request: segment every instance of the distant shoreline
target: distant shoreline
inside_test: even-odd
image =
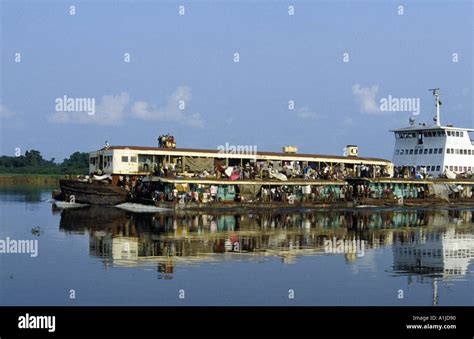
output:
[[[18,184],[41,185],[55,185],[59,184],[59,180],[65,177],[65,175],[59,174],[24,174],[4,173],[0,173],[0,185]]]

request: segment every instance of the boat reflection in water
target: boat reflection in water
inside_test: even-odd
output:
[[[472,221],[473,213],[469,211],[457,211],[450,214],[450,218],[441,224],[443,228],[420,228],[408,233],[395,233],[393,245],[394,265],[393,270],[398,274],[406,274],[408,277],[408,284],[412,283],[413,276],[415,276],[418,282],[423,283],[431,281],[433,288],[433,305],[438,305],[438,281],[444,281],[450,279],[456,279],[467,274],[469,265],[474,256],[474,233],[472,227],[466,229],[465,225],[472,225]]]
[[[106,266],[128,266],[157,265],[161,278],[172,278],[175,265],[238,259],[263,260],[268,256],[281,257],[284,263],[292,263],[301,256],[330,255],[343,255],[348,262],[356,262],[368,252],[380,248],[393,248],[393,266],[386,269],[398,275],[441,278],[466,274],[470,262],[474,256],[474,212],[467,210],[444,210],[440,211],[416,210],[371,210],[274,212],[199,213],[175,214],[171,213],[149,214],[130,213],[114,207],[90,207],[61,211],[60,229],[66,232],[89,234],[90,255],[102,258]]]

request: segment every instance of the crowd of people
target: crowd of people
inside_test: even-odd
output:
[[[155,168],[154,175],[164,177],[176,177],[182,175],[187,177],[204,178],[215,178],[219,179],[226,178],[233,181],[235,180],[274,179],[282,181],[303,179],[304,180],[343,180],[347,178],[370,178],[387,177],[389,176],[384,166],[359,164],[355,165],[351,168],[341,164],[331,165],[320,163],[317,164],[298,161],[268,162],[250,162],[240,165],[229,166],[217,165],[212,168],[205,169],[200,171],[188,172],[182,166],[180,160],[176,164],[172,162],[161,164]]]

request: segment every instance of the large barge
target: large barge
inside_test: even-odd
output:
[[[158,147],[128,146],[107,146],[90,153],[89,172],[97,178],[108,177],[101,182],[90,180],[93,184],[62,181],[61,186],[63,199],[92,204],[119,204],[124,200],[176,209],[192,209],[242,207],[315,207],[367,205],[381,206],[402,205],[408,206],[445,204],[474,205],[474,143],[468,134],[474,130],[465,128],[456,128],[451,125],[440,126],[439,92],[436,88],[433,92],[436,100],[436,114],[433,125],[421,124],[416,127],[414,119],[410,118],[410,127],[394,130],[396,141],[393,162],[385,159],[359,156],[357,146],[349,145],[345,156],[298,153],[296,147],[285,146],[281,152],[257,152],[255,147],[241,146],[219,147],[215,150],[178,148],[173,136],[159,136]]]

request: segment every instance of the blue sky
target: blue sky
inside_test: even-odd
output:
[[[258,150],[279,151],[283,145],[297,145],[300,151],[341,155],[346,144],[359,144],[361,155],[392,158],[393,136],[387,130],[406,126],[411,112],[380,112],[370,108],[383,97],[419,98],[421,102],[419,121],[431,121],[434,113],[433,100],[428,88],[440,87],[443,93],[442,122],[473,128],[473,4],[469,1],[228,1],[1,1],[1,21],[0,154],[12,156],[16,150],[39,149],[46,158],[62,159],[77,150],[88,151],[100,148],[106,139],[112,145],[156,145],[156,136],[168,132],[175,135],[179,147],[215,148],[226,143],[237,145],[256,145]],[[55,99],[64,97],[96,98],[96,114],[90,117],[84,112],[55,112]],[[185,15],[178,15],[179,5],[185,5]],[[185,110],[177,109],[179,100],[185,101]],[[295,102],[294,110],[288,110],[289,99]],[[130,53],[130,63],[124,62],[124,53]],[[75,15],[69,15],[70,5],[75,5]],[[294,6],[294,15],[287,14],[289,5]],[[21,62],[15,62],[15,53],[21,53]],[[349,53],[349,62],[343,62],[344,53]],[[239,53],[239,63],[234,62],[234,53]],[[399,15],[399,5],[403,5],[403,15]],[[457,54],[458,62],[453,62],[453,53]]]

